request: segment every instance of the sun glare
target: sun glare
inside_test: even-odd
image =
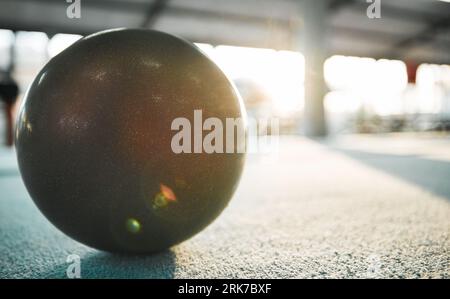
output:
[[[363,106],[378,114],[383,115],[398,113],[402,108],[401,96],[407,86],[408,81],[405,63],[401,61],[384,59],[376,60],[372,58],[349,57],[343,56],[333,56],[326,60],[324,67],[325,80],[331,91],[326,98],[325,104],[327,109],[331,112],[342,113],[346,112],[351,113]]]
[[[288,51],[279,51],[268,49],[228,46],[223,45],[215,47],[205,44],[197,44],[205,53],[211,57],[232,80],[239,81],[253,82],[255,86],[259,86],[262,92],[268,95],[271,101],[272,112],[277,115],[285,115],[296,112],[301,110],[303,106],[304,58],[301,53]]]
[[[49,41],[48,48],[48,53],[50,57],[54,57],[82,37],[81,35],[69,34],[57,34]]]

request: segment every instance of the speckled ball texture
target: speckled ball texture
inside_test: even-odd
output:
[[[174,153],[171,146],[172,137],[178,132],[171,129],[172,120],[181,117],[188,119],[194,128],[194,110],[201,110],[203,119],[214,117],[225,123],[227,118],[244,118],[245,114],[241,100],[234,87],[223,73],[210,59],[191,43],[162,32],[137,29],[120,29],[101,32],[83,38],[49,61],[36,77],[23,100],[17,120],[16,135],[16,150],[20,171],[27,190],[40,210],[56,227],[77,241],[101,250],[126,253],[150,253],[162,250],[185,240],[202,230],[216,218],[227,205],[237,186],[243,167],[245,155],[241,153]]]

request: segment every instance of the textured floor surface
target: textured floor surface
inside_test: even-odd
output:
[[[165,252],[152,256],[121,256],[104,253],[86,247],[61,234],[41,215],[27,194],[20,178],[12,151],[0,149],[0,278],[66,278],[67,255],[76,254],[81,257],[81,275],[85,278],[331,278],[399,277],[408,278],[439,277],[450,278],[450,138],[403,136],[372,137],[352,136],[318,142],[298,137],[282,138],[278,154],[258,156],[250,154],[240,186],[229,206],[216,222],[195,237]]]

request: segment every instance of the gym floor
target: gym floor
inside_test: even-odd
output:
[[[325,140],[312,140],[301,137],[281,137],[278,154],[264,155],[250,155],[239,187],[229,206],[215,222],[197,236],[167,251],[151,256],[131,256],[113,255],[88,248],[68,238],[52,226],[39,212],[25,190],[18,171],[13,150],[0,148],[0,274],[0,278],[65,278],[68,254],[78,254],[81,258],[81,277],[86,278],[367,278],[424,278],[433,277],[450,278],[450,139],[448,135],[414,135],[402,134],[375,136],[351,135]]]

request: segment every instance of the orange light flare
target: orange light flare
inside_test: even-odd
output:
[[[175,194],[171,188],[161,183],[160,186],[160,188],[161,192],[166,199],[171,202],[176,201],[176,197]]]

